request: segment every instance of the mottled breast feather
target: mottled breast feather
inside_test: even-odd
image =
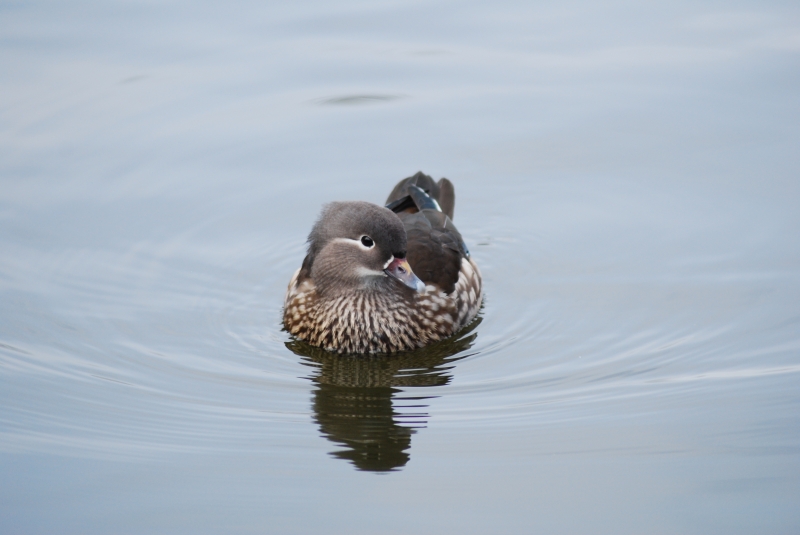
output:
[[[390,296],[363,291],[358,291],[332,299],[319,299],[312,280],[293,278],[287,291],[284,310],[284,324],[291,334],[313,345],[338,353],[384,353],[416,349],[451,336],[471,321],[479,310],[482,297],[480,272],[471,259],[463,258],[453,292],[448,294],[432,283],[427,285],[424,291],[414,295],[412,299],[394,299]]]

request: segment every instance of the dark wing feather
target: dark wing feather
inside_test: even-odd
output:
[[[409,187],[413,185],[418,187],[437,201],[442,211],[452,220],[454,216],[455,194],[453,185],[447,178],[441,178],[437,184],[431,177],[419,171],[418,173],[399,182],[392,191],[388,197],[385,204],[391,209],[398,213],[404,210],[412,212],[417,211],[404,198],[410,194]],[[402,204],[402,210],[391,206],[394,203]]]
[[[448,294],[454,291],[463,258],[470,256],[462,238],[452,221],[455,198],[453,185],[446,179],[441,179],[438,184],[430,177],[420,172],[397,184],[387,200],[387,207],[396,212],[402,221],[407,233],[407,258],[414,273],[426,284],[435,284]],[[438,204],[431,202],[432,197]]]
[[[462,259],[466,255],[462,248],[462,238],[450,219],[443,213],[431,210],[425,210],[412,214],[399,214],[408,234],[407,249],[407,258],[414,273],[426,284],[435,284],[448,294],[454,290],[457,281]]]

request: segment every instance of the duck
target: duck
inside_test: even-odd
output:
[[[453,220],[455,203],[455,188],[450,180],[442,178],[437,182],[421,171],[396,183],[383,206],[363,201],[331,202],[323,207],[308,236],[306,256],[290,281],[284,298],[283,321],[285,330],[297,339],[330,352],[339,354],[384,353],[411,351],[453,336],[475,319],[483,300],[481,274]]]

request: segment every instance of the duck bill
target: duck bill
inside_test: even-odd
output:
[[[422,292],[426,285],[414,274],[405,258],[395,258],[384,270],[387,275],[398,280],[410,288],[418,292]]]

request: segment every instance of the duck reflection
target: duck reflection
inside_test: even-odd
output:
[[[287,342],[286,347],[303,358],[303,363],[314,368],[314,374],[309,378],[315,385],[312,406],[315,420],[323,436],[344,449],[332,452],[332,456],[349,461],[359,470],[381,472],[393,471],[402,468],[410,458],[411,437],[417,429],[425,427],[429,416],[424,401],[437,396],[409,395],[405,387],[443,386],[449,383],[455,362],[467,356],[464,352],[472,346],[477,334],[472,332],[480,322],[479,318],[456,336],[416,351],[385,355],[340,355],[330,353],[297,340]]]

